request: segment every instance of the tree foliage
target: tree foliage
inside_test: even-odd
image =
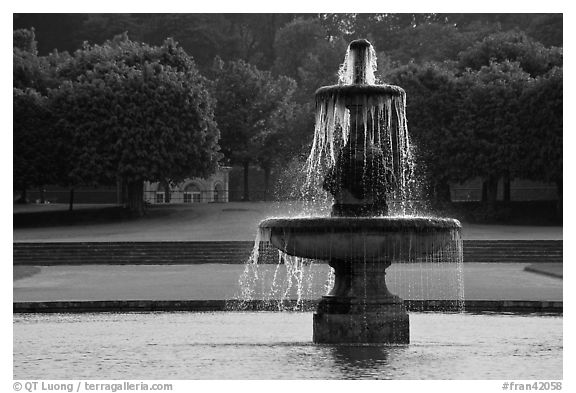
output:
[[[213,69],[214,87],[215,96],[218,102],[215,113],[218,124],[221,131],[221,143],[222,151],[230,163],[245,165],[245,174],[250,163],[271,163],[275,160],[274,155],[281,152],[284,124],[291,116],[293,109],[292,97],[296,86],[294,80],[283,76],[275,77],[268,71],[262,71],[242,60],[226,62],[216,58]],[[245,198],[248,198],[247,177],[245,177]]]
[[[66,159],[69,164],[69,178],[71,183],[114,183],[119,178],[135,189],[132,206],[137,211],[141,210],[141,185],[143,181],[180,180],[192,176],[205,176],[215,169],[218,158],[218,130],[213,117],[214,103],[208,91],[206,80],[199,74],[190,58],[172,41],[168,40],[159,48],[133,42],[124,36],[101,45],[87,46],[77,52],[60,70],[66,79],[60,88],[50,92],[51,109],[56,119],[55,127],[59,141],[66,141]]]
[[[251,163],[266,167],[282,166],[286,159],[305,151],[312,137],[315,89],[336,83],[338,68],[349,40],[367,37],[378,51],[380,80],[400,85],[407,91],[409,127],[436,191],[445,195],[447,182],[462,181],[478,176],[491,181],[501,177],[561,182],[562,154],[562,14],[502,14],[376,13],[362,14],[15,14],[13,83],[18,92],[13,100],[51,109],[52,98],[62,104],[70,93],[78,102],[67,103],[68,108],[79,108],[81,103],[90,109],[84,119],[91,124],[101,115],[106,125],[119,116],[111,105],[126,105],[130,120],[140,128],[162,116],[157,107],[176,117],[179,109],[161,105],[183,98],[189,83],[203,87],[191,91],[203,108],[195,109],[208,117],[213,107],[222,133],[222,150],[228,163]],[[91,182],[110,181],[114,176],[137,177],[125,160],[109,167],[98,159],[103,171],[57,170]],[[94,124],[87,128],[64,127],[57,132],[101,135]],[[156,177],[168,175],[158,151],[154,168],[145,169]],[[138,107],[149,108],[144,100],[158,105],[139,114],[127,97],[133,93]],[[218,104],[202,94],[210,84]],[[128,32],[133,42],[124,37],[105,42],[111,36]],[[67,114],[60,108],[70,125],[79,114]],[[62,143],[57,150],[68,156],[67,143]],[[114,138],[107,129],[101,127],[103,138]],[[176,81],[181,77],[188,81],[181,90]],[[81,48],[71,55],[53,49],[66,50]],[[199,77],[197,67],[214,82]],[[82,157],[90,161],[91,151],[85,150]],[[125,157],[138,162],[139,154]],[[161,127],[182,129],[172,123]],[[143,132],[151,141],[157,136]],[[35,25],[36,30],[18,30]]]
[[[559,48],[547,48],[540,43],[529,38],[525,33],[519,32],[505,32],[501,33],[493,34],[459,54],[459,63],[462,68],[469,68],[477,70],[494,62],[515,61],[519,63],[522,69],[534,77],[545,73],[554,67],[562,66],[562,50]]]
[[[562,157],[563,147],[563,73],[561,68],[554,68],[547,73],[532,80],[524,90],[520,98],[519,116],[522,128],[521,137],[523,142],[519,153],[523,159],[517,161],[516,174],[521,177],[546,182],[555,182],[562,189],[563,170]]]
[[[488,66],[483,67],[477,72],[467,72],[462,78],[467,88],[465,100],[458,120],[462,128],[466,129],[469,134],[469,138],[465,148],[469,156],[460,164],[465,166],[468,179],[477,176],[483,178],[488,187],[488,199],[494,201],[496,197],[498,179],[514,177],[513,167],[515,162],[520,161],[519,146],[522,140],[520,120],[518,116],[520,108],[520,95],[530,79],[529,74],[524,71],[517,62],[506,62],[500,63],[493,62]]]
[[[396,69],[388,75],[389,81],[402,86],[406,90],[407,98],[407,114],[410,132],[416,146],[419,164],[431,182],[430,187],[438,200],[449,200],[448,182],[463,180],[469,175],[462,168],[461,161],[466,159],[463,147],[467,140],[468,136],[465,129],[460,125],[458,119],[459,111],[465,98],[466,89],[451,69],[440,64],[430,63],[423,65],[413,63]]]
[[[46,77],[42,59],[38,57],[37,45],[34,30],[18,29],[13,32],[13,83],[14,87],[20,89],[33,88],[41,91],[44,87],[43,81]]]
[[[313,52],[318,44],[323,41],[327,34],[319,20],[310,18],[298,18],[283,26],[278,32],[274,44],[276,55],[274,66],[274,71],[278,74],[285,75],[297,79],[299,75],[299,70],[308,55]]]
[[[54,162],[55,162],[54,140],[49,133],[53,120],[47,105],[47,99],[34,90],[13,88],[13,151],[14,155],[13,166],[13,184],[15,190],[21,191],[21,198],[25,199],[26,192],[30,187],[48,185],[54,180],[55,172]]]
[[[54,141],[50,136],[50,128],[52,124],[52,120],[46,97],[42,95],[50,85],[51,80],[49,64],[44,58],[38,56],[37,45],[34,30],[19,29],[14,31],[13,36],[13,149],[14,156],[13,167],[13,183],[14,189],[20,191],[20,202],[26,202],[26,193],[29,188],[48,184],[56,178],[54,163],[55,159],[53,145]]]
[[[517,177],[532,178],[544,181],[551,181],[552,177],[542,177],[545,169],[541,166],[529,175],[527,171],[548,160],[553,160],[555,164],[548,169],[558,174],[558,153],[561,167],[561,122],[558,118],[558,110],[561,114],[561,76],[556,72],[551,80],[542,77],[535,80],[515,62],[506,61],[501,63],[493,62],[477,71],[469,70],[462,74],[446,65],[428,64],[421,66],[413,64],[398,68],[390,75],[391,81],[405,87],[408,99],[407,115],[410,120],[410,131],[416,142],[419,157],[425,165],[437,193],[447,197],[446,187],[448,182],[460,182],[477,177],[482,178],[488,186],[489,198],[494,200],[496,196],[496,185],[501,178],[509,179]],[[543,129],[543,123],[551,120],[550,135],[541,132],[539,138],[551,138],[547,143],[541,143],[537,137],[527,138],[527,125],[533,131]],[[547,102],[537,107],[533,101],[526,103],[527,97],[532,97],[537,85],[536,81],[550,83],[537,98]],[[543,94],[549,94],[552,99],[546,100]],[[552,85],[556,89],[552,95]]]

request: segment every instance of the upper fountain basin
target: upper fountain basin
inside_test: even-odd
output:
[[[397,86],[391,85],[352,84],[348,85],[338,84],[340,85],[336,85],[324,86],[315,91],[316,98],[335,96],[347,97],[356,96],[385,95],[388,96],[398,96],[405,92],[403,89]]]
[[[426,255],[430,255],[454,244],[454,240],[459,239],[461,226],[458,220],[446,218],[420,217],[404,217],[318,217],[296,218],[271,218],[260,222],[260,228],[263,234],[262,240],[271,242],[273,246],[290,255],[306,258],[324,260],[356,260],[389,262],[400,261],[413,261]]]

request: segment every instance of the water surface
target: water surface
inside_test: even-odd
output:
[[[226,312],[198,313],[183,312],[177,313],[73,314],[16,314],[13,319],[14,339],[14,379],[343,379],[528,379],[551,380],[562,379],[562,316],[534,315],[410,313],[411,344],[404,346],[370,346],[320,345],[312,343],[312,313],[292,312]]]

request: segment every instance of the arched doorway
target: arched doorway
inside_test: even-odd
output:
[[[213,197],[214,202],[224,202],[225,200],[224,190],[222,185],[221,183],[217,183],[214,187],[214,192]]]

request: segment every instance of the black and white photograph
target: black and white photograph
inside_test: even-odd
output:
[[[268,11],[264,5],[207,12],[152,12],[128,2],[131,12],[75,12],[72,6],[53,12],[12,12],[13,41],[12,162],[6,168],[13,181],[12,247],[4,253],[12,258],[12,358],[5,391],[47,392],[134,391],[196,391],[201,381],[308,381],[379,380],[371,391],[567,391],[564,345],[563,289],[563,64],[564,12],[557,6],[514,12],[388,12],[382,3],[369,12]],[[293,388],[318,390],[321,385],[298,384]]]

